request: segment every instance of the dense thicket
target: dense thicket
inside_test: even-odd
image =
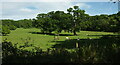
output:
[[[3,27],[6,28],[6,27],[3,26],[6,26],[11,30],[15,30],[17,28],[30,28],[35,27],[40,29],[42,33],[52,33],[53,31],[57,33],[60,33],[63,29],[66,32],[70,32],[75,34],[73,35],[78,35],[75,33],[81,31],[79,30],[92,31],[99,31],[114,32],[119,32],[120,30],[120,12],[116,13],[117,14],[108,15],[102,14],[100,15],[90,16],[87,14],[85,14],[85,11],[78,8],[80,7],[77,6],[72,7],[74,8],[69,8],[67,9],[68,13],[66,13],[63,11],[52,11],[45,14],[45,13],[38,14],[36,18],[32,19],[28,19],[18,20],[17,21],[6,19],[8,20],[2,20],[2,23]]]

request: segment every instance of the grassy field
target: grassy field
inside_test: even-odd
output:
[[[85,39],[90,38],[94,39],[99,38],[103,35],[115,35],[113,33],[107,32],[99,32],[87,31],[83,31],[76,33],[79,35],[77,36],[73,36],[73,33],[68,33],[63,31],[60,35],[59,38],[60,39],[55,41],[54,39],[54,35],[52,35],[44,34],[40,33],[40,29],[33,28],[27,29],[19,28],[13,31],[11,31],[11,32],[8,36],[4,36],[3,35],[2,40],[5,40],[7,37],[7,40],[12,42],[14,44],[18,43],[18,47],[22,45],[28,40],[29,45],[30,44],[33,44],[34,46],[39,47],[44,50],[47,50],[45,49],[50,48],[56,44],[60,44],[56,42],[59,41],[60,42],[61,41],[65,41],[66,40],[66,36],[70,38],[71,39],[78,39],[76,38]],[[23,49],[32,50],[33,47],[27,47]]]

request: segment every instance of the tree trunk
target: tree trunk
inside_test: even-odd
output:
[[[77,34],[76,35],[76,30],[73,30],[74,35],[76,36]]]

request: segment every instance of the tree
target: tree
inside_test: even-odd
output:
[[[4,36],[10,33],[10,28],[9,30],[8,26],[2,26],[2,35]]]
[[[70,19],[71,15],[69,14],[63,12],[65,11],[59,11],[53,12],[54,11],[48,13],[48,14],[50,17],[51,18],[54,20],[58,20],[57,24],[56,22],[57,29],[55,30],[60,32],[59,33],[63,30],[65,31],[69,31],[71,27],[71,19],[70,21],[71,17]]]
[[[76,35],[78,34],[75,32],[80,31],[80,22],[81,22],[85,19],[86,15],[84,10],[79,9],[79,7],[77,6],[75,6],[72,8],[67,9],[69,15],[70,13],[72,16],[71,23],[73,24],[72,27],[73,27],[72,30],[75,36]]]
[[[38,14],[36,18],[37,18],[34,23],[34,26],[35,24],[37,28],[40,28],[41,32],[44,33],[52,33],[54,31],[59,29],[57,25],[59,22],[58,20],[52,19],[50,14]]]
[[[20,28],[29,28],[33,27],[32,24],[33,21],[30,19],[25,19],[21,20],[18,20],[18,25],[16,25]]]
[[[116,14],[115,18],[117,22],[116,26],[117,32],[119,32],[120,34],[120,11]]]
[[[2,20],[1,19],[2,23],[3,26],[7,26],[10,30],[14,30],[18,27],[15,26],[17,26],[17,22],[13,20],[5,19],[6,20]]]
[[[11,30],[15,30],[17,27],[13,25],[9,25],[9,29]]]

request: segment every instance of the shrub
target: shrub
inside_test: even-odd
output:
[[[11,30],[15,30],[17,27],[13,25],[9,25],[9,29]]]
[[[9,30],[8,26],[2,26],[2,35],[4,36],[8,34],[10,34],[10,28]]]

